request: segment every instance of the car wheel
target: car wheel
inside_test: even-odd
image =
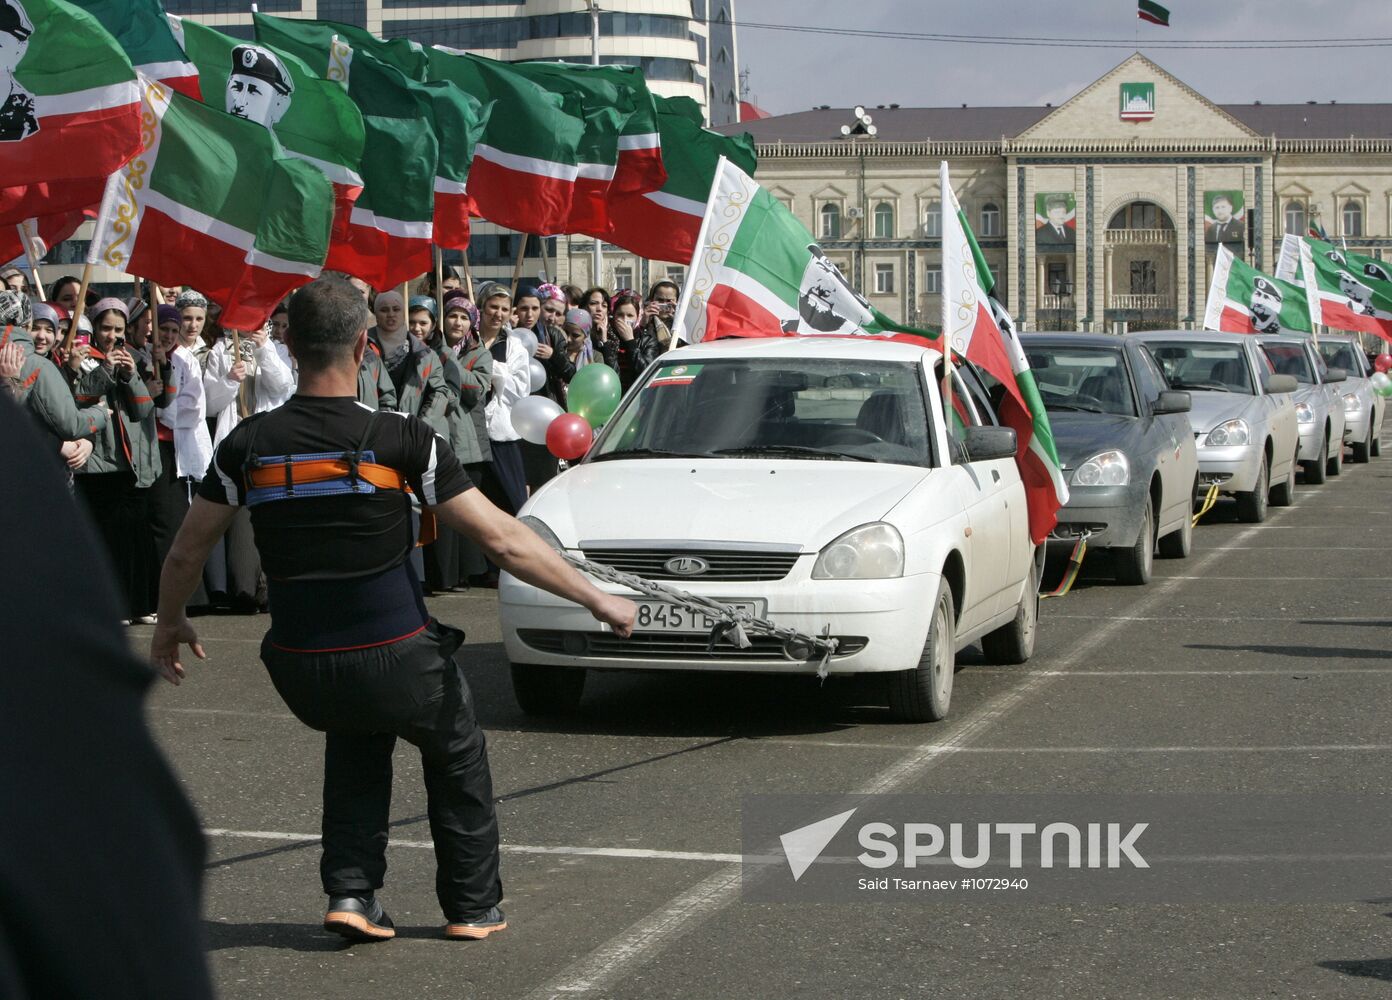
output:
[[[1358,464],[1367,463],[1373,453],[1372,449],[1375,436],[1371,419],[1370,424],[1365,440],[1361,442],[1352,442],[1351,447],[1351,459],[1353,463]]]
[[[1318,485],[1326,483],[1329,460],[1329,446],[1327,436],[1321,447],[1320,453],[1314,461],[1303,463],[1306,484]]]
[[[1114,550],[1115,566],[1115,578],[1120,583],[1130,585],[1144,585],[1151,579],[1155,546],[1154,527],[1154,514],[1151,500],[1148,496],[1143,506],[1141,528],[1136,542],[1131,548]]]
[[[1270,491],[1270,505],[1280,507],[1288,507],[1294,502],[1296,487],[1296,474],[1300,466],[1298,460],[1299,447],[1297,443],[1296,453],[1293,455],[1289,473],[1286,482],[1279,487],[1273,487]]]
[[[510,668],[515,699],[526,714],[542,716],[554,716],[571,714],[579,707],[586,677],[586,669],[542,665],[513,663]]]
[[[955,614],[952,594],[946,580],[941,580],[927,637],[918,666],[888,675],[888,700],[891,713],[896,720],[906,722],[930,722],[943,720],[948,714],[953,686],[955,667]]]
[[[1249,492],[1244,492],[1236,494],[1239,520],[1248,523],[1259,523],[1265,520],[1269,497],[1269,465],[1267,459],[1263,457],[1254,489]]]
[[[1158,550],[1160,556],[1170,559],[1180,559],[1187,558],[1191,553],[1194,528],[1193,517],[1186,514],[1181,528],[1159,539]],[[1198,488],[1198,481],[1196,477],[1194,488],[1196,493]]]
[[[1343,452],[1342,437],[1339,441],[1335,442],[1329,452],[1326,469],[1329,476],[1338,476],[1342,474]]]
[[[1039,602],[1037,571],[1033,559],[1024,590],[1014,620],[982,637],[982,648],[986,658],[992,663],[1004,665],[1015,665],[1027,662],[1033,653],[1036,638]]]

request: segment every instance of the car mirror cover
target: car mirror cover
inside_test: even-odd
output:
[[[963,444],[967,453],[969,462],[994,460],[1015,457],[1018,450],[1018,442],[1015,430],[1009,427],[987,426],[975,426],[966,428],[963,437]]]
[[[1334,367],[1327,368],[1325,381],[1331,383],[1341,382],[1346,381],[1349,377],[1349,373],[1346,369]]]
[[[1165,415],[1191,412],[1192,407],[1192,397],[1188,391],[1165,390],[1158,395],[1151,405],[1151,411],[1153,415]]]
[[[1298,384],[1295,376],[1279,374],[1267,375],[1263,383],[1264,391],[1269,394],[1285,394],[1297,392]]]

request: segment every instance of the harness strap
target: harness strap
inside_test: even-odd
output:
[[[398,470],[372,462],[353,462],[347,454],[337,458],[300,458],[292,455],[284,463],[266,463],[248,470],[246,482],[249,487],[255,489],[274,487],[283,483],[292,495],[290,488],[293,484],[305,486],[348,478],[355,487],[360,479],[375,488],[411,492],[406,480]],[[278,468],[283,465],[283,474]]]

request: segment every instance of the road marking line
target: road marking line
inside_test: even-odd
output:
[[[501,844],[502,853],[518,854],[616,858],[620,859],[697,861],[727,864],[741,862],[741,854],[658,850],[634,848],[596,848],[573,846],[550,846]],[[206,837],[313,843],[318,843],[321,839],[319,834],[213,828],[202,831]],[[412,849],[435,849],[431,841],[404,840],[392,838],[387,846]]]
[[[1045,672],[1047,676],[1078,678],[1136,676],[1222,676],[1226,677],[1263,676],[1299,677],[1305,679],[1328,674],[1381,674],[1392,675],[1392,665],[1386,668],[1309,668],[1282,670],[1081,670]]]
[[[963,747],[956,749],[956,754],[1120,754],[1143,753],[1254,753],[1360,751],[1392,752],[1392,744],[1330,744],[1326,745],[1214,746],[1041,746],[1019,747]],[[844,741],[803,740],[779,738],[764,738],[756,742],[763,743],[840,748],[904,750],[905,744]]]
[[[212,715],[252,718],[266,718],[296,720],[295,716],[290,713],[264,712],[252,711],[168,706],[162,705],[147,705],[147,711],[181,714]]]
[[[1201,616],[1184,614],[1180,620],[1174,616],[1108,616],[1107,620],[1115,620],[1135,622],[1154,622],[1158,621],[1173,624],[1178,620],[1186,622],[1199,621],[1221,622],[1272,621],[1292,623],[1291,616],[1253,616],[1249,615]],[[1351,622],[1366,622],[1392,628],[1392,619],[1381,620],[1375,613],[1356,616],[1334,616],[1322,615],[1314,619],[1298,620],[1299,625],[1335,625]],[[1098,615],[1071,615],[1051,613],[1049,617],[1053,619],[1064,619],[1097,621]]]
[[[735,863],[694,885],[552,976],[527,994],[528,1000],[546,1000],[604,992],[700,921],[736,900],[742,883],[742,867]],[[967,717],[941,742],[921,746],[880,772],[852,794],[859,795],[890,792],[949,756],[984,732],[1055,678],[1046,671],[1028,672],[1020,684]],[[1066,654],[1058,666],[1065,667],[1077,663],[1114,635],[1126,623],[1116,620],[1107,622]],[[1146,595],[1137,602],[1136,610],[1145,610],[1167,597],[1185,577],[1156,577]],[[1263,525],[1252,525],[1234,534],[1228,544],[1217,547],[1193,562],[1196,573],[1221,559],[1230,545],[1243,543]],[[1293,506],[1276,510],[1274,517],[1298,508],[1308,491],[1296,496]]]
[[[1345,576],[1339,577],[1317,576],[1297,576],[1283,575],[1279,578],[1283,581],[1313,581],[1355,583],[1362,582],[1383,582],[1392,580],[1392,576],[1373,576],[1363,577]],[[1194,575],[1165,577],[1164,580],[1191,581],[1232,581],[1255,582],[1270,582],[1271,576],[1260,576],[1256,577],[1244,576]]]

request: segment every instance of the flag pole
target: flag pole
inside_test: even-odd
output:
[[[527,245],[530,238],[529,234],[521,234],[521,240],[520,247],[515,259],[514,268],[512,274],[512,294],[515,302],[518,292],[518,285],[521,277]]]
[[[34,244],[34,239],[27,220],[20,222],[17,226],[31,270],[31,280],[38,299],[42,302],[46,300],[39,272],[39,261]]]
[[[474,286],[468,256],[468,246],[462,251],[463,267],[463,276],[467,293],[470,301],[474,301]]]
[[[79,319],[85,312],[85,297],[90,284],[93,264],[89,259],[84,265],[77,298],[75,311],[70,320],[69,328],[62,346],[65,360],[71,353],[79,324]]]
[[[951,353],[950,343],[951,321],[954,306],[951,268],[944,266],[942,270],[941,298],[942,302],[942,321],[941,346],[943,361],[943,375],[940,391],[942,398],[945,437],[950,443],[952,410]],[[944,216],[949,212],[953,212],[953,220],[957,218],[957,202],[950,185],[948,163],[940,160],[940,176],[941,200]],[[960,231],[960,222],[952,226],[954,233]]]
[[[435,286],[437,309],[437,323],[443,342],[444,312],[443,267],[443,260],[442,249],[437,245],[433,245]]]

